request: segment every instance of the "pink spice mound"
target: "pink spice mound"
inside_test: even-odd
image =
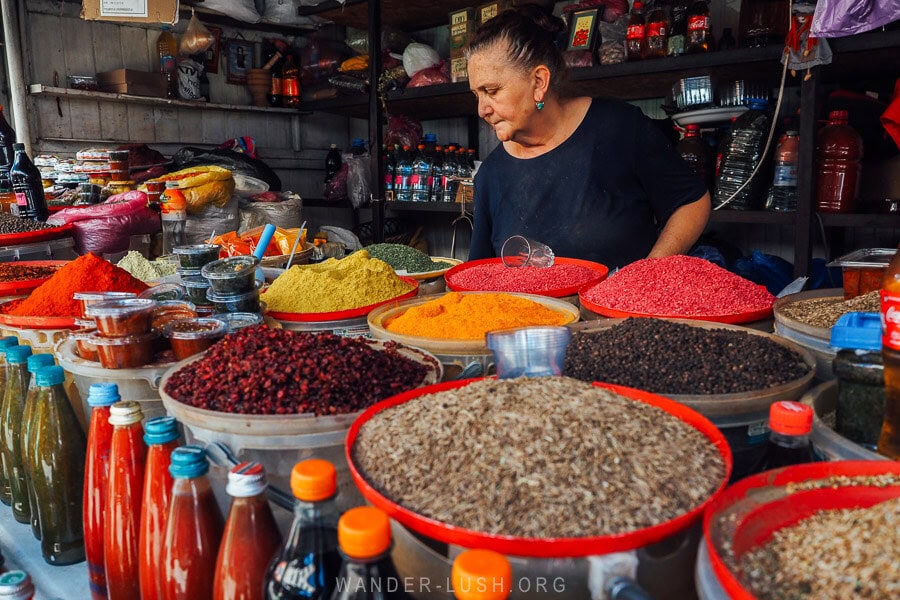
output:
[[[698,258],[678,255],[667,257],[640,260],[626,266],[610,277],[585,291],[583,295],[586,300],[599,306],[625,312],[648,315],[693,317],[702,316],[724,316],[770,309],[775,299],[765,288],[732,273],[708,261]]]
[[[602,275],[596,271],[580,265],[557,263],[548,268],[525,267],[509,268],[499,263],[486,263],[466,268],[452,275],[447,283],[457,291],[491,291],[532,293],[539,294],[570,287],[578,287],[599,279]]]

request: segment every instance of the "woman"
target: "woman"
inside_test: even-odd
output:
[[[528,4],[516,10],[505,11],[480,27],[467,48],[469,87],[478,99],[478,115],[491,125],[501,143],[482,163],[475,179],[475,224],[469,260],[497,256],[505,239],[518,233],[547,243],[558,256],[583,258],[616,268],[645,257],[659,257],[687,252],[704,230],[710,213],[710,197],[701,180],[695,176],[653,123],[638,108],[617,100],[567,96],[563,91],[565,63],[553,40],[562,28],[561,21]]]

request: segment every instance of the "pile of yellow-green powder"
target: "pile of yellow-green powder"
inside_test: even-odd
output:
[[[143,256],[140,252],[134,251],[129,251],[117,264],[117,266],[129,272],[132,276],[145,282],[154,281],[166,276],[173,275],[176,273],[177,264],[171,262],[160,260],[150,261]]]
[[[411,286],[398,277],[391,266],[380,260],[370,258],[366,251],[362,250],[342,259],[331,258],[319,264],[295,266],[280,275],[262,295],[261,299],[265,302],[269,311],[299,313],[333,312],[357,308],[392,299],[411,291]]]

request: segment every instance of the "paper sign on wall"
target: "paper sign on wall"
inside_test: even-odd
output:
[[[148,17],[148,0],[100,0],[100,15],[103,17]]]
[[[179,0],[82,0],[81,18],[85,20],[95,20],[123,22],[134,22],[168,24],[176,24],[179,16]]]

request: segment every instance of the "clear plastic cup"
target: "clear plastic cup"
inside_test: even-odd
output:
[[[207,292],[207,299],[214,304],[217,313],[231,313],[238,312],[255,313],[260,312],[259,290],[258,286],[248,292],[244,293],[218,293],[211,287]]]
[[[73,295],[73,299],[81,302],[82,311],[81,316],[86,316],[86,309],[93,304],[119,299],[132,298],[137,297],[137,294],[130,292],[117,292],[95,291],[88,291],[84,292],[77,292]]]
[[[205,265],[201,270],[202,275],[207,278],[216,294],[241,294],[248,293],[254,290],[256,269],[259,265],[259,259],[253,256],[235,256],[214,261]]]
[[[182,276],[182,285],[185,289],[185,299],[191,302],[197,306],[205,305],[209,304],[206,294],[210,287],[210,282],[204,277],[197,275],[188,277]]]
[[[172,253],[178,257],[182,269],[188,269],[199,270],[204,266],[219,259],[220,246],[212,244],[198,244],[194,245],[178,246],[173,248]]]
[[[102,367],[108,369],[121,369],[141,367],[151,362],[154,354],[154,343],[158,336],[154,332],[143,335],[109,338],[98,335],[91,336],[87,341],[97,348],[99,360]]]
[[[213,318],[192,318],[178,320],[170,322],[165,326],[165,335],[169,340],[177,359],[181,360],[202,352],[227,334],[227,326],[224,321]]]
[[[257,313],[243,312],[236,312],[234,313],[217,313],[213,315],[213,318],[219,319],[225,322],[230,333],[246,327],[258,325],[263,323],[263,316]]]
[[[567,346],[571,338],[571,330],[566,327],[527,327],[489,332],[486,336],[486,345],[493,353],[498,378],[557,376],[562,374]]]
[[[108,337],[121,337],[141,335],[150,332],[152,315],[158,303],[154,300],[142,298],[125,298],[127,299],[113,300],[91,305],[86,310],[87,316],[95,319],[99,334]]]
[[[555,255],[551,248],[545,244],[521,235],[515,235],[508,238],[504,243],[501,249],[501,260],[506,267],[515,268],[529,266],[540,268],[548,268],[554,264]]]

